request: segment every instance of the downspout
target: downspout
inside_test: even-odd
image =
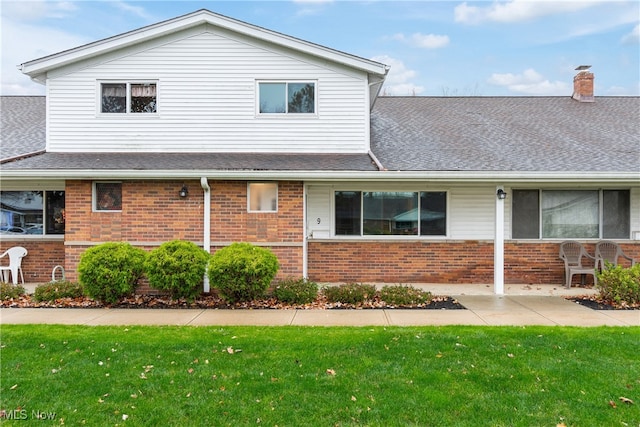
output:
[[[204,191],[203,198],[204,203],[203,228],[203,247],[206,252],[211,253],[211,198],[210,187],[206,177],[201,177],[201,186]],[[208,268],[207,264],[207,270],[205,270],[203,291],[206,293],[210,292],[210,286],[207,272]]]
[[[302,274],[304,279],[308,279],[308,239],[307,232],[308,228],[307,223],[307,185],[308,184],[304,183],[303,194],[303,254],[303,270]]]
[[[494,250],[494,293],[497,295],[504,295],[504,208],[506,194],[502,186],[498,186],[494,195],[496,201],[495,208],[495,227]],[[499,196],[502,192],[503,197]]]

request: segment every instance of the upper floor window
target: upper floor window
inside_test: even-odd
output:
[[[512,238],[525,238],[598,239],[630,239],[630,194],[629,190],[513,190],[512,213]]]
[[[64,234],[66,218],[65,209],[65,191],[1,191],[0,196],[0,235],[39,235]]]
[[[335,235],[404,235],[425,236],[429,235],[446,236],[446,192],[373,192],[351,191],[336,191],[335,196]]]
[[[315,82],[259,82],[259,114],[314,114],[316,110],[315,101]]]
[[[151,83],[111,82],[113,83],[100,83],[101,99],[101,113],[157,113],[157,83]]]

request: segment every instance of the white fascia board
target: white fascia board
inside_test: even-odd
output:
[[[65,179],[70,180],[91,179],[199,179],[204,176],[211,179],[258,180],[336,181],[367,182],[418,182],[422,181],[477,184],[482,183],[507,183],[511,185],[521,183],[563,183],[576,185],[591,184],[620,184],[638,186],[640,174],[636,172],[600,172],[596,173],[572,172],[555,173],[541,172],[512,172],[506,173],[484,172],[400,172],[378,171],[338,171],[334,172],[320,171],[262,171],[240,170],[235,171],[195,170],[31,170],[5,170],[0,172],[0,178],[21,180],[26,179]]]
[[[323,58],[377,75],[385,76],[388,71],[389,67],[380,63],[345,53],[289,36],[207,11],[203,10],[165,21],[98,41],[20,64],[20,70],[34,79],[42,79],[47,71],[75,62],[84,60],[116,50],[200,25],[207,24],[232,31]]]

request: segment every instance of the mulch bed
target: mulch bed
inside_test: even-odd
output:
[[[634,304],[630,305],[625,303],[621,304],[618,304],[612,301],[603,300],[597,294],[592,296],[584,296],[572,297],[566,298],[569,300],[586,307],[590,308],[594,310],[640,310],[640,304]]]
[[[205,295],[191,302],[183,299],[173,299],[167,296],[147,295],[137,295],[127,298],[123,298],[118,304],[106,305],[88,298],[64,298],[51,302],[35,302],[30,295],[24,295],[18,298],[0,301],[0,307],[11,308],[98,308],[163,309],[287,309],[423,309],[437,310],[466,309],[456,300],[447,296],[434,296],[430,302],[426,304],[403,306],[390,306],[382,301],[376,300],[357,305],[351,304],[331,303],[321,296],[315,301],[309,304],[299,305],[284,304],[272,298],[257,300],[245,303],[229,304],[218,297],[213,295]]]

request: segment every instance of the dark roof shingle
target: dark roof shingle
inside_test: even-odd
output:
[[[45,149],[46,141],[46,98],[42,96],[1,96],[0,101],[0,159],[5,159],[24,154],[36,152]]]
[[[371,148],[384,167],[390,170],[417,171],[608,171],[627,172],[640,171],[640,97],[597,97],[594,103],[582,103],[565,97],[381,97],[376,102],[371,121]]]

